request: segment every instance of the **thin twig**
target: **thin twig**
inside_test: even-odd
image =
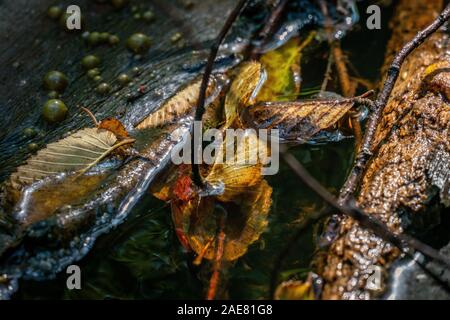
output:
[[[320,93],[322,93],[326,90],[328,83],[331,79],[331,72],[333,61],[333,55],[330,53],[328,57],[327,62],[326,70],[325,72],[323,81],[320,89]]]
[[[387,72],[387,76],[384,85],[375,102],[375,109],[369,117],[362,143],[354,164],[348,177],[341,190],[338,200],[340,204],[347,202],[357,189],[363,173],[372,155],[372,151],[377,147],[373,145],[374,136],[383,111],[388,101],[397,79],[402,65],[407,56],[445,23],[450,18],[450,3],[431,24],[423,30],[418,32],[416,36],[409,42],[405,45],[395,57]]]
[[[210,49],[210,53],[207,62],[203,76],[198,98],[196,111],[195,114],[195,121],[201,121],[205,110],[205,104],[206,92],[210,76],[211,75],[215,59],[220,45],[234,22],[239,15],[241,11],[248,1],[249,0],[240,0],[236,7],[233,10],[228,17],[222,29]],[[201,152],[202,150],[202,144],[195,141],[196,139],[200,140],[202,137],[196,137],[193,133],[191,141],[191,158],[192,166],[193,182],[200,188],[204,186],[204,183],[201,176],[199,166],[196,160]]]
[[[99,125],[99,123],[94,114],[88,109],[84,107],[81,107],[82,110],[87,113],[90,118],[91,118],[97,128]]]
[[[411,249],[415,250],[445,265],[450,269],[450,259],[442,255],[434,249],[416,239],[404,234],[395,234],[390,231],[383,222],[380,221],[372,215],[367,214],[353,203],[347,202],[345,205],[338,203],[337,199],[314,178],[313,178],[294,156],[287,151],[285,146],[280,146],[283,159],[299,178],[311,189],[325,201],[328,205],[337,210],[354,219],[363,227],[371,231],[384,240],[391,243],[400,249],[404,253],[411,257],[412,254]]]

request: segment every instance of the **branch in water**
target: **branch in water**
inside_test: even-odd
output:
[[[384,240],[391,243],[400,249],[404,253],[413,258],[412,249],[421,253],[441,263],[450,269],[450,259],[442,255],[434,249],[416,239],[404,234],[394,234],[387,228],[385,224],[371,215],[369,215],[359,208],[353,203],[344,205],[339,203],[335,197],[330,193],[314,178],[306,170],[286,149],[283,145],[281,149],[283,159],[299,178],[311,189],[318,195],[331,207],[341,212],[357,221],[362,227],[371,231]]]
[[[261,47],[265,47],[264,46],[275,31],[282,16],[285,11],[287,6],[288,0],[280,0],[275,4],[273,5],[273,9],[268,19],[260,33],[259,32],[258,38],[262,40],[258,48],[253,48],[251,55],[250,54],[251,59],[257,60],[261,53]]]
[[[376,129],[384,109],[387,103],[399,74],[402,65],[407,56],[445,23],[450,18],[450,3],[431,24],[423,30],[417,33],[415,37],[403,47],[395,57],[387,72],[387,76],[382,89],[378,95],[375,104],[375,110],[369,117],[362,144],[351,171],[341,190],[338,200],[340,204],[346,203],[355,192],[359,184],[360,180],[374,149],[373,142]]]
[[[195,121],[201,121],[205,110],[205,104],[206,92],[210,76],[211,75],[215,59],[220,45],[234,22],[248,1],[249,0],[240,0],[236,7],[233,10],[228,17],[222,29],[210,49],[210,53],[207,62],[203,76],[198,98],[196,111],[195,114]],[[196,163],[197,155],[201,153],[202,143],[195,143],[195,139],[200,139],[200,137],[196,137],[192,134],[191,147],[191,156],[193,179],[194,183],[199,187],[203,187],[204,183],[200,174],[199,165]]]

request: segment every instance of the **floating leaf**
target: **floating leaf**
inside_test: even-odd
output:
[[[255,97],[265,79],[264,73],[261,64],[257,62],[248,62],[242,64],[242,66],[237,69],[237,76],[232,82],[231,86],[226,96],[225,101],[224,109],[226,121],[225,127],[230,127],[238,117],[241,110],[250,104],[252,104]]]
[[[116,149],[124,145],[134,142],[134,139],[129,139],[118,141],[117,136],[108,130],[93,128],[87,128],[78,131],[71,135],[56,142],[48,144],[45,149],[40,150],[36,155],[28,159],[26,164],[19,167],[16,172],[11,175],[10,180],[14,188],[22,185],[26,185],[38,180],[54,175],[65,172],[77,172],[80,174],[84,173],[110,154]]]
[[[311,32],[307,38],[303,42],[298,38],[293,38],[280,48],[267,52],[261,56],[260,61],[267,73],[267,79],[262,86],[261,89],[256,98],[257,102],[264,101],[287,101],[289,95],[294,96],[298,95],[300,90],[300,64],[302,51],[314,38],[316,32]]]
[[[319,131],[329,127],[334,124],[351,109],[354,104],[354,99],[337,99],[333,100],[308,100],[292,102],[271,102],[259,103],[244,109],[241,115],[241,121],[244,127],[259,129],[279,129],[280,139],[290,140],[294,140],[302,142],[306,141]]]

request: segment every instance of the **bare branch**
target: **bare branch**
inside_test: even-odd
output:
[[[388,70],[386,79],[384,85],[375,102],[375,110],[369,117],[360,151],[356,158],[355,163],[345,183],[341,190],[338,203],[342,204],[349,200],[356,190],[359,184],[361,177],[376,146],[373,146],[374,135],[384,109],[387,103],[399,74],[401,66],[408,55],[421,44],[431,35],[441,27],[450,17],[450,3],[431,24],[423,30],[417,33],[415,37],[403,47],[395,57],[391,65]]]
[[[207,62],[203,76],[198,98],[196,111],[195,114],[195,121],[201,121],[205,110],[205,104],[206,92],[210,76],[211,75],[215,59],[220,45],[234,22],[248,1],[249,0],[240,0],[228,17],[222,29],[210,49],[210,53]],[[199,165],[195,163],[196,156],[201,152],[201,143],[195,143],[195,138],[199,139],[201,137],[196,137],[192,134],[191,147],[191,156],[193,179],[194,183],[199,187],[203,187],[204,183],[200,174]]]
[[[349,204],[350,200],[344,205],[338,202],[333,195],[314,178],[310,175],[304,167],[298,162],[296,158],[287,151],[285,146],[281,146],[281,150],[283,159],[299,178],[311,189],[325,201],[328,205],[337,210],[354,219],[363,227],[371,231],[384,240],[391,243],[400,249],[404,253],[411,257],[413,254],[412,249],[421,253],[445,265],[450,269],[450,259],[442,255],[434,249],[416,239],[404,234],[394,234],[387,228],[385,224],[377,219],[373,215],[369,215],[362,210],[353,202]]]

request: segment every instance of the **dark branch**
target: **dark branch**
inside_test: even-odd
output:
[[[374,135],[384,109],[387,103],[399,74],[401,66],[408,55],[421,44],[431,35],[441,27],[450,17],[450,3],[431,24],[423,30],[417,33],[415,37],[403,47],[395,57],[387,73],[387,76],[382,89],[378,95],[375,104],[375,110],[369,117],[360,151],[356,158],[355,163],[345,183],[341,190],[338,203],[342,204],[349,200],[356,190],[360,181],[361,177],[376,146],[373,146]]]
[[[210,76],[212,72],[215,59],[220,45],[234,22],[247,2],[249,0],[240,0],[236,7],[233,10],[228,17],[222,29],[210,49],[210,53],[207,62],[203,76],[198,98],[196,111],[195,114],[195,121],[201,121],[205,110],[205,104],[206,92]],[[202,143],[195,143],[195,139],[202,139],[193,135],[192,135],[191,146],[191,156],[193,179],[194,183],[199,187],[203,187],[204,183],[200,174],[199,166],[195,160],[199,158],[198,156],[201,151]]]
[[[384,240],[391,243],[400,249],[404,253],[411,257],[413,254],[412,250],[417,251],[441,263],[450,269],[450,259],[442,255],[434,249],[416,239],[404,234],[395,234],[390,231],[383,222],[377,219],[372,215],[369,215],[359,208],[353,203],[344,205],[339,203],[332,194],[327,191],[316,179],[312,177],[302,165],[298,162],[296,158],[289,153],[283,145],[281,149],[283,159],[299,178],[311,189],[318,195],[331,207],[340,212],[341,212],[357,221],[360,226],[369,230]]]
[[[275,32],[279,22],[283,15],[287,6],[288,0],[279,0],[273,7],[273,9],[263,28],[259,34],[258,37],[261,41],[258,48],[253,48],[251,55],[250,54],[251,59],[258,59],[261,53],[260,49],[264,47],[274,32]]]

